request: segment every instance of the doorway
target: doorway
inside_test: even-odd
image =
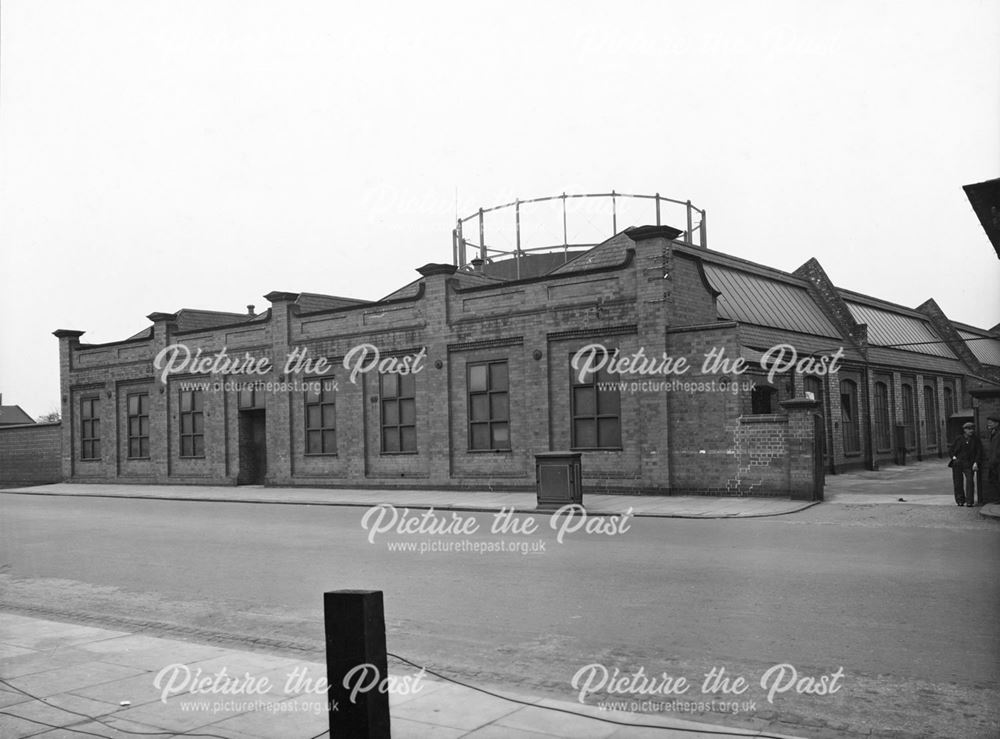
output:
[[[236,483],[240,485],[255,484],[264,484],[267,468],[265,411],[261,409],[239,411],[239,469]]]

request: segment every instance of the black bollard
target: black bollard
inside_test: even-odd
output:
[[[324,603],[330,734],[331,739],[390,739],[389,693],[379,689],[383,680],[388,677],[383,600],[383,591],[355,590],[324,592]],[[371,675],[377,675],[378,679],[371,688],[362,692],[351,690],[357,687],[362,673],[366,678],[364,685],[372,685]],[[352,682],[345,686],[345,678],[353,674]]]

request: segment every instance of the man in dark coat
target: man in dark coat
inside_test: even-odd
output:
[[[1000,416],[990,416],[987,420],[987,426],[988,436],[985,443],[981,496],[981,502],[1000,502]]]
[[[951,457],[950,465],[953,471],[954,494],[957,505],[974,506],[975,502],[975,473],[978,469],[978,464],[982,456],[982,445],[979,438],[975,433],[974,423],[968,422],[963,425],[963,434],[952,443],[950,451]]]

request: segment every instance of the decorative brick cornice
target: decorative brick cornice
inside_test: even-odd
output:
[[[177,317],[177,313],[153,312],[147,316],[147,319],[153,323],[165,321],[175,321]]]
[[[71,330],[61,329],[53,332],[54,336],[60,339],[66,338],[69,339],[77,339],[85,333],[85,331]]]
[[[451,352],[475,350],[513,346],[521,346],[524,342],[523,336],[511,337],[450,344],[447,347],[447,351]]]
[[[670,226],[662,225],[658,226],[652,225],[647,225],[626,229],[623,233],[633,241],[636,242],[657,238],[663,238],[669,241],[674,240],[684,232],[681,230]]]
[[[556,332],[547,334],[548,341],[552,341],[579,338],[586,338],[598,336],[603,336],[633,334],[638,334],[638,327],[634,324],[624,325],[605,327],[597,327]]]
[[[451,264],[429,263],[417,268],[418,273],[425,277],[437,275],[442,275],[449,276],[454,274],[457,270],[457,266]]]

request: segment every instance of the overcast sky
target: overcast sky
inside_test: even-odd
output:
[[[988,328],[1000,321],[1000,265],[961,188],[1000,175],[1000,4],[992,0],[877,2],[679,2],[331,3],[327,2],[3,0],[0,11],[0,393],[33,416],[59,408],[57,340],[50,333],[59,328],[85,330],[84,342],[118,341],[149,325],[146,314],[191,307],[242,312],[272,289],[377,299],[413,279],[420,264],[450,261],[453,219],[508,200],[571,192],[661,193],[708,209],[711,248],[789,271],[816,256],[836,284],[912,307],[933,296],[950,318]],[[588,207],[577,223],[609,237],[610,215]],[[625,209],[618,227],[653,222],[652,210]],[[497,243],[513,243],[513,233],[496,232]]]

